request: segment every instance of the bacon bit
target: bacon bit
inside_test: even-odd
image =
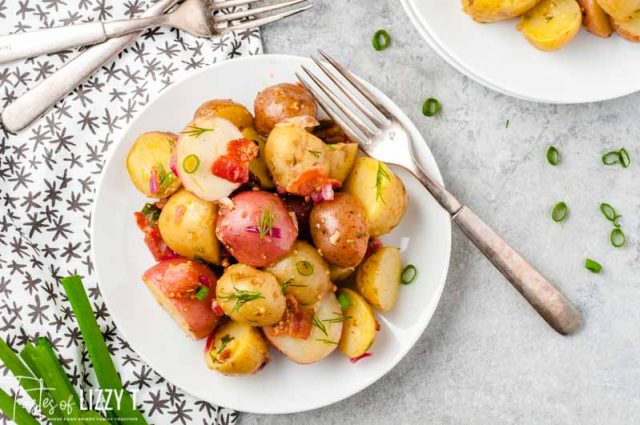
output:
[[[174,220],[176,223],[180,223],[181,220],[186,210],[185,206],[183,205],[181,205],[176,208]]]
[[[365,352],[365,353],[359,356],[350,358],[350,362],[355,364],[356,363],[362,359],[368,357],[372,356],[373,355],[369,352]]]
[[[137,225],[145,234],[144,241],[156,261],[162,261],[178,257],[165,243],[162,238],[157,225],[153,226],[150,226],[145,217],[141,212],[135,212],[135,217]]]
[[[375,323],[375,329],[376,331],[380,331],[381,327],[380,323],[376,320]]]
[[[231,355],[231,351],[229,348],[225,348],[218,356],[218,360],[223,361],[227,360]]]
[[[227,145],[227,153],[219,157],[212,166],[211,172],[218,177],[225,179],[234,183],[245,183],[249,181],[249,162],[259,154],[259,147],[253,142],[244,138],[230,141]]]
[[[208,353],[215,338],[215,331],[213,331],[208,337],[206,341],[205,348],[205,354],[207,354]]]
[[[160,189],[160,185],[158,177],[157,169],[153,169],[150,174],[149,185],[149,190],[151,195],[154,195],[158,193]]]
[[[286,188],[287,192],[303,196],[313,196],[314,192],[318,196],[322,196],[324,191],[328,192],[327,185],[331,187],[331,189],[340,187],[341,185],[339,181],[330,178],[323,169],[318,167],[304,171],[293,181]]]
[[[379,249],[383,247],[383,244],[381,240],[377,238],[374,238],[369,240],[363,261],[367,259],[369,257]]]
[[[314,313],[313,309],[300,308],[299,304],[295,298],[290,294],[286,296],[287,308],[283,316],[279,322],[268,328],[266,328],[270,335],[275,336],[286,334],[295,338],[306,339],[308,338],[312,330],[312,325]]]
[[[216,316],[221,317],[224,315],[224,312],[222,308],[218,302],[214,299],[211,306],[212,310]]]

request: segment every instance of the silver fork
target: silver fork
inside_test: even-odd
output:
[[[402,167],[412,173],[450,215],[463,232],[477,247],[501,272],[526,299],[541,316],[558,332],[565,335],[572,334],[580,327],[582,320],[581,315],[574,305],[486,224],[423,170],[414,156],[410,134],[393,114],[372,93],[341,65],[324,52],[318,51],[325,61],[311,57],[322,72],[332,82],[325,81],[307,67],[302,66],[306,75],[296,74],[301,83],[307,87],[328,115],[343,128],[348,135],[355,140],[366,154],[376,159]]]
[[[262,0],[230,0],[225,2],[215,3],[211,0],[186,0],[168,13],[156,16],[100,22],[101,21],[45,29],[28,32],[0,36],[0,63],[6,63],[14,60],[46,54],[77,47],[101,43],[109,39],[157,26],[168,26],[180,29],[194,36],[201,37],[210,37],[219,36],[227,32],[254,28],[290,16],[300,13],[313,6],[305,0],[289,0],[233,13],[222,14],[216,13],[222,9],[254,3]],[[279,12],[257,18],[256,15],[263,15],[272,12]],[[292,7],[306,2],[306,4],[294,8]]]

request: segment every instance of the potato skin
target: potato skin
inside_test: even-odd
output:
[[[475,21],[488,23],[506,20],[519,16],[536,5],[539,0],[462,0],[464,12],[471,16]]]
[[[230,376],[240,376],[254,374],[270,361],[269,347],[259,330],[248,324],[230,321],[215,329],[215,334],[205,354],[205,360],[209,368]]]
[[[330,277],[331,281],[335,283],[345,281],[351,277],[355,271],[355,267],[340,267],[333,264],[329,264]]]
[[[327,261],[341,267],[354,267],[361,262],[366,252],[369,235],[369,231],[365,211],[358,199],[347,193],[336,193],[334,199],[330,201],[324,201],[315,205],[311,212],[310,219],[310,231],[314,244]]]
[[[164,172],[173,174],[171,171],[170,162],[173,154],[174,146],[178,136],[172,133],[166,132],[148,132],[140,135],[134,142],[129,152],[126,162],[127,171],[135,187],[147,197],[160,198],[166,197],[177,191],[180,187],[180,182],[178,178],[174,176],[172,183],[167,185],[165,189],[153,194],[151,193],[150,180],[151,175],[154,170],[158,173]]]
[[[226,315],[235,321],[249,324],[253,326],[267,326],[278,322],[282,316],[286,307],[286,302],[280,286],[276,278],[270,273],[256,269],[250,266],[242,264],[234,264],[226,269],[216,285],[216,298]],[[250,294],[249,299],[238,298],[244,295]]]
[[[228,120],[242,131],[247,128],[253,127],[253,117],[248,109],[242,105],[235,102],[229,99],[217,99],[213,100],[210,100],[202,104],[196,111],[194,115],[194,119],[205,117],[211,117],[216,116]]]
[[[324,295],[333,289],[333,285],[330,279],[329,267],[325,261],[311,245],[304,241],[296,241],[291,251],[284,257],[266,267],[265,270],[273,274],[278,280],[281,285],[287,284],[285,294],[292,294],[301,304],[313,304],[320,300]]]
[[[390,311],[394,306],[396,302],[400,284],[402,269],[402,260],[400,254],[399,249],[395,247],[382,247],[374,253],[362,264],[358,270],[356,281],[356,285],[359,292],[372,306],[381,311]]]
[[[577,34],[580,29],[582,22],[582,12],[576,0],[543,0],[529,11],[522,15],[518,28],[532,45],[543,51],[552,51],[560,49],[568,44]]]
[[[316,117],[317,113],[316,105],[312,95],[300,84],[281,83],[267,88],[263,90],[256,96],[254,104],[255,122],[255,127],[258,132],[264,136],[268,135],[277,123],[289,118],[306,115]]]
[[[357,159],[350,175],[344,185],[344,191],[356,197],[364,207],[369,227],[370,237],[377,237],[389,232],[400,222],[406,211],[408,200],[405,188],[401,180],[392,172],[390,168],[381,162],[367,157],[362,157]],[[378,182],[380,183],[378,192]]]
[[[610,18],[598,3],[597,0],[577,0],[583,13],[583,24],[586,29],[593,34],[605,38],[610,37],[613,31],[613,27]]]
[[[614,21],[613,25],[617,33],[624,38],[630,41],[635,42],[640,42],[640,17],[630,21],[622,22]]]
[[[613,21],[622,22],[626,22],[634,19],[640,16],[640,0],[597,0],[598,3],[606,13],[612,17]]]
[[[176,258],[157,263],[145,272],[142,279],[159,303],[172,317],[187,335],[195,339],[201,339],[209,335],[220,319],[211,309],[211,304],[215,294],[216,276],[209,268],[195,261],[182,258]],[[202,302],[194,297],[195,292],[200,285],[200,280],[206,280],[209,284],[210,291]]]
[[[355,143],[337,143],[335,144],[327,145],[329,153],[329,159],[330,167],[329,176],[334,179],[342,183],[346,180],[352,169],[355,162],[358,150],[358,145]]]
[[[218,213],[218,207],[214,204],[203,200],[184,189],[171,196],[162,210],[158,222],[159,229],[163,240],[175,253],[188,258],[198,258],[214,264],[220,264],[220,248],[215,235],[215,225]]]
[[[263,267],[282,257],[291,250],[298,235],[298,230],[295,222],[281,199],[271,193],[260,191],[249,191],[240,193],[231,199],[233,207],[221,207],[216,224],[216,235],[229,251],[239,262],[256,267]],[[270,215],[273,219],[272,232],[279,231],[278,237],[267,234],[261,235],[259,229],[262,218]],[[265,226],[264,231],[269,231]]]
[[[343,323],[342,336],[339,343],[339,350],[345,355],[351,358],[359,357],[369,350],[377,335],[378,325],[373,311],[367,302],[361,295],[350,289],[343,288],[338,291],[338,296],[343,294],[349,298],[349,307],[342,312],[346,318]]]

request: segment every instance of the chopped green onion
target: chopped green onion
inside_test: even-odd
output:
[[[551,165],[555,166],[559,164],[561,159],[561,156],[557,148],[553,146],[549,146],[547,150],[546,156],[547,160]]]
[[[344,293],[340,293],[338,297],[338,302],[342,310],[346,310],[350,305],[350,300],[347,294],[343,292]]]
[[[620,228],[616,227],[614,228],[613,228],[610,235],[610,239],[611,243],[614,247],[619,248],[624,246],[626,242],[626,238],[623,232]]]
[[[197,290],[195,296],[197,300],[202,301],[208,296],[209,292],[209,288],[203,285],[200,285]]]
[[[389,47],[391,40],[389,35],[386,30],[380,28],[374,35],[372,41],[373,48],[377,51],[381,51]]]
[[[430,117],[434,116],[440,112],[442,108],[440,103],[438,99],[430,97],[423,104],[422,111],[424,116]]]
[[[616,227],[620,227],[617,221],[621,216],[622,215],[618,215],[614,208],[609,204],[607,203],[601,203],[600,208],[600,210],[605,218],[609,221],[613,223]]]
[[[184,159],[182,165],[183,169],[186,173],[191,174],[195,172],[199,168],[200,162],[199,158],[196,154],[191,154]]]
[[[298,261],[296,264],[296,268],[299,274],[303,276],[309,276],[313,274],[314,272],[314,268],[312,264],[307,261],[302,260],[304,261]]]
[[[558,202],[553,208],[551,215],[553,221],[558,222],[564,221],[568,214],[568,208],[565,202]]]
[[[586,258],[585,263],[585,268],[592,272],[597,274],[601,272],[602,268],[602,266],[597,262],[596,261],[589,258]]]
[[[510,121],[508,120],[510,119],[507,119],[505,124],[505,128],[509,128]]]
[[[608,165],[621,164],[623,168],[627,168],[631,165],[631,160],[630,156],[628,152],[624,147],[616,151],[611,151],[606,153],[602,156],[602,160],[603,164]]]
[[[401,274],[401,282],[403,285],[407,285],[413,282],[415,279],[417,275],[417,270],[415,266],[411,264],[406,266],[403,270]]]
[[[621,148],[618,152],[621,165],[624,167],[622,168],[628,168],[631,162],[631,159],[629,154],[625,148]]]
[[[161,213],[161,209],[154,204],[150,203],[146,203],[142,209],[141,212],[144,216],[147,222],[150,226],[154,226],[157,222]]]

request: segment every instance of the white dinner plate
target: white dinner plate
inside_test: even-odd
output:
[[[469,77],[490,88],[508,95],[531,101],[550,103],[580,103],[600,101],[624,96],[640,90],[640,46],[614,34],[608,39],[597,37],[582,29],[575,39],[563,49],[553,52],[543,52],[533,47],[516,29],[517,19],[498,23],[486,24],[477,23],[464,13],[459,0],[400,0],[414,25],[429,44],[450,64]]]
[[[237,410],[258,413],[289,413],[319,408],[351,396],[376,381],[396,365],[411,348],[426,328],[438,303],[448,271],[451,243],[451,227],[449,217],[414,178],[400,169],[395,169],[403,180],[409,195],[409,208],[401,224],[383,239],[384,243],[401,247],[404,261],[416,265],[419,275],[414,283],[402,287],[396,307],[390,314],[378,315],[381,329],[371,351],[373,355],[354,364],[336,351],[326,359],[311,365],[297,365],[272,349],[273,361],[256,374],[248,377],[227,377],[207,369],[204,359],[204,341],[193,341],[187,338],[155,301],[141,280],[141,274],[155,263],[143,243],[143,236],[136,226],[133,215],[146,201],[129,180],[125,165],[127,153],[137,135],[146,131],[156,130],[179,132],[202,102],[214,98],[231,98],[252,109],[253,99],[259,90],[280,82],[293,82],[301,64],[313,66],[309,59],[279,55],[264,55],[231,60],[194,73],[164,91],[139,114],[126,131],[106,164],[98,189],[93,213],[92,232],[93,258],[102,295],[118,328],[139,356],[171,383],[203,400]],[[439,169],[425,141],[402,111],[385,96],[373,88],[388,108],[400,117],[412,134],[421,162],[433,176],[441,181]]]

